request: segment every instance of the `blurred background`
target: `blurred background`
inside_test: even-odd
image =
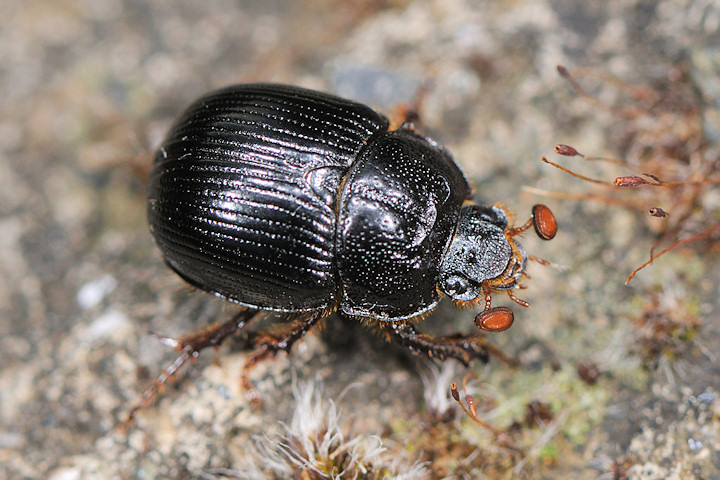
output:
[[[0,4],[0,260],[0,478],[291,478],[285,457],[268,453],[293,438],[279,422],[290,422],[299,397],[292,384],[314,381],[319,405],[336,405],[343,440],[375,438],[385,450],[368,453],[363,478],[717,478],[720,471],[719,257],[720,5],[714,0],[576,2],[563,0],[482,2],[469,0],[267,1],[8,0]],[[164,265],[146,227],[144,188],[153,153],[173,118],[193,99],[209,89],[244,81],[284,82],[330,92],[364,102],[389,115],[403,106],[416,105],[426,132],[448,147],[469,177],[479,202],[503,204],[523,223],[535,203],[547,203],[559,218],[560,234],[550,243],[528,236],[522,241],[528,251],[551,262],[549,269],[533,262],[523,297],[532,307],[517,309],[513,328],[487,340],[521,362],[515,369],[495,359],[486,365],[429,364],[371,334],[356,323],[333,317],[292,351],[256,367],[250,377],[265,404],[253,410],[238,381],[248,350],[241,340],[227,343],[218,355],[208,351],[171,386],[160,402],[139,413],[135,428],[117,429],[142,391],[175,355],[148,332],[176,337],[229,317],[235,308],[189,287]],[[581,174],[612,184],[614,177],[645,174],[690,184],[619,189],[582,180],[540,161],[543,155]],[[458,312],[445,303],[422,326],[437,333],[473,332],[473,311]],[[449,396],[452,380],[460,384],[460,401],[472,392],[479,417],[501,432],[499,438],[472,421]],[[660,239],[662,248],[688,239],[644,269],[626,286],[626,276],[649,258],[651,246]],[[558,142],[605,161],[553,154]],[[651,207],[663,208],[666,218],[647,215]],[[558,75],[557,64],[568,68],[570,79]],[[324,478],[307,469],[301,478]]]

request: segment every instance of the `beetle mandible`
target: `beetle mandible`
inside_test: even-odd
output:
[[[261,312],[284,312],[289,320],[280,331],[259,336],[260,352],[253,359],[289,348],[319,321],[333,312],[371,322],[413,352],[441,359],[452,356],[467,365],[475,357],[487,362],[488,352],[480,336],[429,337],[418,332],[412,322],[434,309],[443,293],[460,306],[483,303],[483,311],[475,318],[477,327],[490,331],[506,330],[513,322],[513,313],[506,307],[491,308],[491,294],[504,291],[520,305],[528,305],[513,294],[525,272],[529,257],[516,237],[533,225],[541,238],[551,239],[558,228],[549,208],[536,205],[532,219],[522,226],[512,227],[503,208],[470,203],[470,185],[446,149],[407,123],[393,131],[387,118],[364,105],[320,92],[276,84],[239,84],[211,92],[194,102],[175,123],[155,157],[148,193],[149,228],[168,265],[190,284],[246,307],[228,322],[172,343],[183,352],[179,363],[241,329]],[[180,365],[176,361],[156,383],[155,390]]]

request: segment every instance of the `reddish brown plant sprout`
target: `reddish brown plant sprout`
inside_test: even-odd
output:
[[[610,205],[648,212],[651,218],[649,227],[661,235],[651,248],[649,260],[633,271],[627,279],[626,284],[640,270],[668,251],[688,243],[703,241],[717,243],[720,238],[720,208],[715,198],[720,180],[720,148],[706,139],[703,127],[703,98],[685,66],[680,65],[669,70],[666,77],[657,79],[653,85],[632,86],[606,73],[579,68],[573,70],[558,65],[558,73],[568,81],[577,94],[598,109],[613,116],[613,131],[607,136],[616,142],[610,146],[620,152],[620,158],[606,158],[586,156],[573,146],[557,144],[554,152],[565,157],[578,157],[587,161],[600,161],[618,166],[620,175],[613,180],[591,178],[542,157],[542,160],[581,180],[603,186],[603,191],[583,194],[544,193],[555,197],[597,201]],[[600,82],[600,88],[612,88],[617,98],[613,103],[601,101],[585,90],[578,79],[583,77],[593,77]],[[661,245],[668,245],[657,253]],[[652,205],[662,204],[664,208]]]

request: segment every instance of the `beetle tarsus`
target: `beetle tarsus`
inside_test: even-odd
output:
[[[547,261],[539,257],[533,256],[528,256],[529,260],[534,261],[542,265],[547,267],[551,265],[550,262]],[[526,276],[526,278],[530,278],[528,277]]]
[[[134,423],[137,413],[155,402],[162,393],[166,384],[173,378],[184,363],[199,356],[200,351],[208,347],[219,347],[228,337],[243,329],[260,311],[245,309],[236,314],[227,322],[220,324],[216,324],[211,327],[184,337],[174,343],[175,348],[181,352],[171,364],[167,366],[159,376],[143,391],[140,401],[132,407],[123,425],[125,429]]]
[[[526,301],[521,299],[514,295],[514,294],[511,290],[507,290],[507,294],[511,300],[512,300],[519,305],[520,305],[527,308],[531,305]]]
[[[246,360],[241,371],[240,380],[242,387],[246,394],[251,404],[257,411],[263,403],[258,392],[254,387],[249,377],[250,371],[260,362],[270,357],[273,352],[268,347],[264,345],[252,353]]]
[[[472,360],[476,358],[485,363],[489,361],[489,350],[482,337],[457,335],[445,337],[437,337],[421,334],[410,323],[393,324],[390,331],[401,344],[417,354],[424,354],[431,358],[443,360],[449,357],[455,358],[467,367]]]
[[[284,351],[289,353],[295,342],[299,340],[319,322],[324,316],[321,311],[281,326],[281,330],[270,333],[258,333],[254,342],[259,348],[246,359],[241,374],[241,384],[247,395],[253,407],[257,409],[261,406],[262,400],[258,392],[254,387],[249,377],[250,371],[259,363],[273,356],[279,351]]]

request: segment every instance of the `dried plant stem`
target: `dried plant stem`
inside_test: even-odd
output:
[[[542,161],[551,165],[577,178],[590,182],[602,185],[608,186],[612,186],[612,183],[584,176],[577,173],[569,169],[549,160],[546,156],[541,157]]]
[[[633,271],[626,280],[624,284],[628,284],[630,281],[640,270],[653,263],[653,261],[667,252],[682,245],[710,237],[714,233],[720,230],[720,224],[719,224],[712,227],[704,232],[676,242],[662,250],[656,255],[651,255],[651,258]]]
[[[538,195],[544,196],[549,198],[553,198],[573,200],[588,200],[597,202],[602,204],[619,207],[628,208],[632,210],[646,211],[646,206],[637,202],[631,202],[626,199],[621,199],[604,195],[596,194],[583,194],[560,192],[551,191],[528,186],[523,186],[523,191]]]

